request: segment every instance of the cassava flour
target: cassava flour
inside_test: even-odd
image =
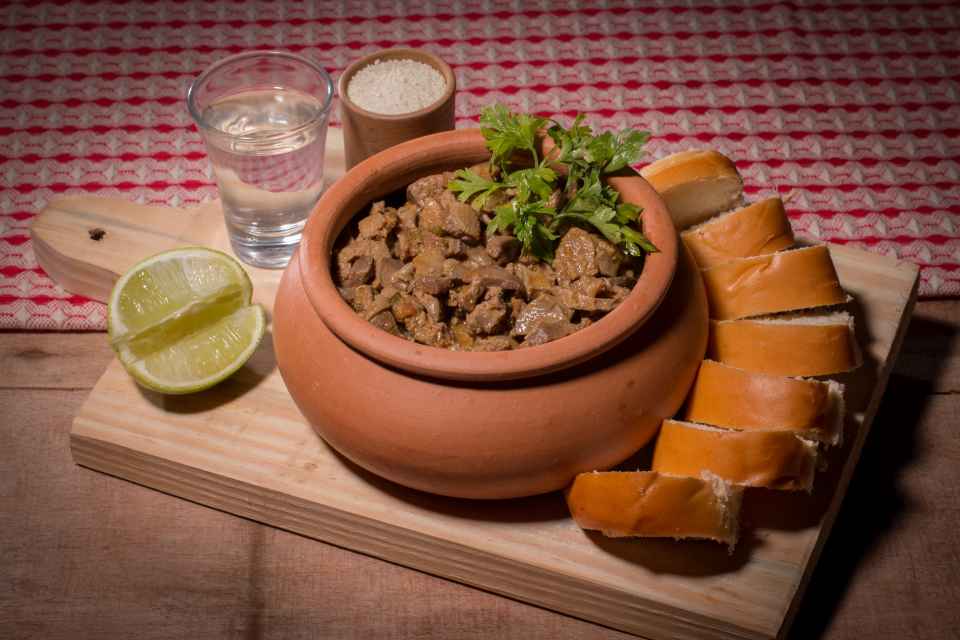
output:
[[[409,59],[378,60],[356,72],[348,84],[347,91],[349,99],[360,108],[380,114],[393,115],[413,112],[428,106],[441,98],[446,88],[446,82],[443,76],[430,65]]]

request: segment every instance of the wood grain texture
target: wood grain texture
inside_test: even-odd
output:
[[[772,638],[783,634],[838,509],[885,382],[915,294],[916,269],[839,246],[834,254],[843,282],[855,297],[854,309],[867,363],[850,381],[848,445],[833,461],[834,472],[820,478],[814,496],[758,498],[748,519],[746,537],[732,557],[718,544],[612,540],[579,530],[568,517],[558,494],[506,503],[473,503],[425,495],[392,485],[355,468],[328,449],[302,421],[277,374],[269,340],[237,376],[209,392],[177,399],[141,391],[114,362],[77,415],[71,437],[76,462],[237,514],[610,626],[653,638]],[[759,509],[766,498],[782,501]],[[790,516],[782,519],[768,517],[782,512]]]
[[[0,340],[0,366],[2,370],[0,377],[0,388],[91,389],[114,357],[105,334],[99,332],[64,334],[64,340],[52,342],[50,332],[2,332],[4,339]]]

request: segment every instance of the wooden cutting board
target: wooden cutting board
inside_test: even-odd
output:
[[[560,493],[513,501],[474,502],[427,495],[389,483],[359,469],[329,449],[305,423],[287,393],[276,366],[270,335],[242,371],[214,389],[188,396],[164,396],[140,389],[114,360],[92,391],[74,421],[70,439],[75,462],[155,489],[331,543],[650,638],[769,638],[784,637],[842,500],[901,343],[916,296],[917,268],[880,256],[833,245],[831,251],[843,284],[851,294],[866,365],[848,379],[847,445],[830,455],[828,471],[819,474],[813,496],[757,491],[748,494],[743,513],[744,538],[732,555],[715,543],[660,540],[612,540],[579,529],[568,516]],[[116,277],[137,260],[164,249],[193,243],[228,248],[218,202],[189,211],[133,205],[115,200],[82,197],[57,200],[33,222],[34,245],[43,268],[68,289],[103,300]],[[250,269],[258,300],[269,310],[280,272]],[[331,130],[328,176],[343,173],[338,131]],[[89,229],[107,231],[100,241],[90,239]],[[339,393],[336,380],[325,381],[326,392]]]

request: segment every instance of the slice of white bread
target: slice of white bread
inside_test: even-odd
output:
[[[794,243],[793,231],[780,198],[775,196],[720,215],[682,232],[681,238],[701,268],[708,268],[733,259],[774,253],[791,247]]]
[[[848,299],[841,287],[828,249],[824,244],[770,254],[732,260],[701,271],[706,291],[711,318],[722,320],[735,319],[842,304]]]
[[[824,381],[766,374],[747,371],[709,360],[704,360],[688,396],[684,416],[687,421],[738,430],[781,430],[790,431],[809,439],[833,445],[838,444],[842,437],[844,404],[843,399],[844,385],[832,380]]]
[[[733,547],[738,537],[738,520],[743,490],[707,472],[700,477],[679,477],[648,471],[626,472],[610,471],[579,474],[564,493],[572,516],[581,528],[602,531],[607,537],[670,537],[675,539],[692,538],[715,540]]]
[[[670,155],[641,168],[641,176],[649,182],[664,200],[677,228],[681,230],[703,221],[719,213],[738,206],[742,201],[743,181],[732,161],[721,153],[713,150],[689,150]]]
[[[855,337],[853,316],[845,312],[792,314],[739,320],[711,321],[707,353],[707,358],[750,371],[787,376],[819,376],[848,372],[860,366],[862,359]]]
[[[704,471],[708,471],[734,484],[784,490],[811,490],[817,463],[818,450],[814,442],[804,439],[789,431],[767,431],[763,430],[741,431],[722,429],[677,420],[664,420],[655,446],[652,470],[662,473],[697,477]]]

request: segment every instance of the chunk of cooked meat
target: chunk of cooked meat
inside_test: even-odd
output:
[[[364,310],[364,317],[368,320],[382,311],[390,309],[398,293],[396,289],[392,287],[384,287],[374,299]]]
[[[401,293],[395,296],[391,308],[392,313],[397,320],[404,323],[411,318],[416,316],[424,311],[423,307],[418,300],[409,294]]]
[[[385,241],[372,239],[360,238],[353,238],[343,248],[338,251],[336,256],[338,273],[342,275],[350,272],[350,266],[357,258],[365,256],[372,259],[371,265],[377,260],[384,257],[390,257],[391,253]],[[341,284],[345,284],[341,280]]]
[[[450,324],[451,334],[454,344],[454,348],[461,350],[472,350],[475,341],[475,337],[473,333],[459,317],[454,316],[451,320]]]
[[[496,264],[494,260],[483,246],[472,246],[465,249],[465,256],[464,265],[472,268],[486,266],[491,266]]]
[[[394,335],[400,335],[400,331],[398,327],[395,319],[391,312],[384,310],[369,319],[369,322],[375,326]]]
[[[443,294],[449,291],[454,282],[453,278],[427,275],[415,278],[413,282],[413,288],[415,292],[420,291],[435,296]]]
[[[445,259],[443,255],[437,249],[427,250],[426,248],[413,259],[412,263],[414,266],[417,277],[432,275],[437,276],[443,275]]]
[[[377,294],[373,286],[365,284],[354,287],[343,287],[339,289],[341,295],[351,306],[356,311],[362,314],[373,302]]]
[[[495,335],[491,336],[478,337],[473,343],[472,347],[472,351],[485,352],[503,351],[516,348],[518,344],[515,340],[505,335]]]
[[[596,312],[598,311],[609,312],[619,304],[619,301],[611,298],[603,298],[593,297],[572,289],[561,287],[554,287],[553,292],[563,305],[571,309],[588,312]]]
[[[418,205],[423,206],[427,200],[438,198],[446,189],[448,182],[454,178],[454,172],[444,172],[446,173],[435,174],[416,180],[407,187],[407,199]]]
[[[541,263],[531,265],[515,264],[515,272],[520,280],[524,291],[527,298],[532,299],[540,292],[550,290],[556,283],[556,275],[553,269],[548,265]]]
[[[598,236],[593,236],[595,246],[596,264],[598,271],[605,276],[615,276],[617,275],[624,260],[624,254],[614,245],[605,239]]]
[[[474,333],[488,335],[497,334],[505,328],[508,315],[507,308],[501,300],[497,299],[482,301],[466,316],[466,324]]]
[[[343,285],[349,287],[353,287],[370,282],[374,274],[374,263],[373,258],[367,255],[363,255],[356,258],[348,264],[346,269],[340,272],[340,280]]]
[[[441,223],[441,229],[446,235],[461,239],[477,241],[480,239],[480,222],[478,212],[468,204],[459,201],[451,191],[444,191],[440,196],[439,201],[444,213]]]
[[[424,250],[434,250],[446,257],[463,256],[466,250],[466,247],[463,241],[456,238],[446,237],[442,237],[428,231],[421,231],[420,235],[421,237]]]
[[[369,214],[358,222],[358,231],[361,238],[378,238],[385,239],[396,226],[399,220],[395,209],[386,207],[383,201],[374,204]]]
[[[436,322],[429,319],[425,311],[415,316],[414,316],[404,323],[407,330],[415,341],[423,344],[445,348],[453,346],[453,338],[449,326],[442,322]]]
[[[417,256],[422,249],[423,244],[420,229],[408,229],[404,228],[397,233],[392,252],[397,259],[406,260],[410,260]]]
[[[555,189],[548,198],[546,202],[546,206],[558,211],[562,208],[565,202],[564,194],[561,189]]]
[[[546,321],[538,323],[534,329],[526,335],[524,342],[524,346],[537,346],[566,336],[576,331],[579,327],[569,322],[555,322]]]
[[[598,297],[604,294],[611,289],[607,282],[604,278],[588,276],[584,276],[576,280],[570,285],[573,290],[590,297]]]
[[[478,282],[485,287],[498,287],[504,290],[516,291],[521,289],[522,285],[515,275],[514,275],[502,267],[490,265],[477,268],[472,270],[468,273],[467,278],[472,282]]]
[[[521,244],[514,236],[494,234],[486,239],[486,253],[500,265],[505,265],[516,260],[520,252]]]
[[[409,292],[415,277],[415,266],[411,263],[406,263],[391,276],[387,284],[395,288],[400,291]]]
[[[443,315],[443,307],[438,298],[423,291],[415,288],[413,294],[417,301],[421,303],[429,319],[434,322],[441,322]]]
[[[472,311],[485,291],[485,287],[477,281],[473,281],[449,291],[448,298],[448,302],[449,306],[458,308],[466,312]]]
[[[598,272],[595,238],[592,234],[578,227],[571,227],[562,237],[557,247],[554,260],[552,265],[560,278],[571,281],[583,276],[595,276]]]
[[[514,324],[512,335],[519,336],[526,336],[535,331],[537,327],[544,323],[551,324],[559,324],[568,323],[572,317],[572,310],[562,304],[558,298],[549,293],[543,293],[526,305],[517,317]]]
[[[400,228],[407,230],[417,229],[417,223],[418,207],[413,203],[409,202],[397,209],[397,214]]]
[[[403,261],[390,257],[383,257],[377,260],[375,268],[375,278],[374,285],[381,286],[391,283],[393,277],[404,265]]]

